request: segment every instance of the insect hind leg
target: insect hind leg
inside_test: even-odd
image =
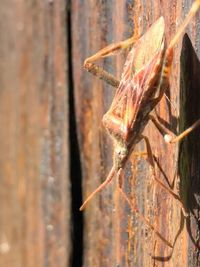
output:
[[[184,216],[187,217],[188,217],[188,214],[184,207],[183,203],[178,195],[172,190],[161,181],[158,179],[155,170],[155,162],[152,151],[151,146],[149,140],[146,136],[142,136],[145,142],[147,151],[148,159],[149,164],[150,164],[153,176],[154,181],[156,182],[176,200],[180,207],[183,212]]]
[[[164,237],[163,236],[156,228],[156,227],[152,225],[148,219],[144,216],[132,202],[124,191],[122,187],[123,186],[123,182],[124,178],[123,171],[124,170],[120,169],[117,174],[118,178],[118,187],[121,194],[121,195],[132,211],[132,212],[137,214],[141,221],[143,221],[150,229],[154,231],[154,232],[158,237],[161,240],[168,246],[172,248],[173,248],[173,245]]]

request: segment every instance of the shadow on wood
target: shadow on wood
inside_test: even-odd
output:
[[[191,251],[188,247],[188,259],[193,262],[189,262],[189,266],[200,266],[200,264],[197,253],[199,253],[199,241],[200,241],[198,233],[200,230],[199,220],[200,198],[200,184],[199,186],[200,178],[200,144],[199,139],[200,133],[200,129],[198,128],[180,143],[179,148],[179,168],[178,172],[180,176],[180,194],[186,209],[190,212],[190,216],[187,220],[187,229],[191,238],[189,247],[195,245],[196,249],[193,251],[193,255],[190,255]],[[180,89],[180,133],[187,128],[198,119],[200,118],[200,62],[189,38],[188,35],[184,35],[181,57]]]

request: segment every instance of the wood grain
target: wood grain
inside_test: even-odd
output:
[[[120,205],[116,207],[116,182],[109,186],[93,200],[84,213],[84,266],[115,266],[117,257],[121,257],[121,266],[199,266],[198,249],[191,240],[189,228],[198,244],[198,216],[199,204],[191,205],[188,196],[198,199],[199,192],[198,188],[199,168],[196,160],[199,155],[198,145],[195,146],[195,155],[191,144],[189,151],[188,145],[182,150],[181,145],[167,145],[153,125],[149,124],[145,131],[151,142],[152,148],[158,164],[157,169],[158,177],[167,183],[177,192],[179,187],[185,203],[189,210],[196,214],[196,219],[191,215],[191,227],[188,219],[184,221],[179,205],[172,197],[152,181],[150,168],[144,157],[138,157],[136,153],[131,156],[130,163],[127,167],[125,187],[131,198],[137,202],[139,209],[159,230],[167,240],[175,243],[173,249],[169,248],[158,239],[154,233],[136,217],[120,199]],[[190,9],[192,1],[116,1],[85,1],[74,0],[72,4],[72,19],[73,66],[76,109],[76,116],[83,174],[83,199],[104,180],[112,165],[112,144],[101,125],[101,118],[110,105],[114,91],[111,87],[84,71],[82,67],[84,60],[109,43],[118,41],[130,37],[133,32],[144,33],[157,18],[162,15],[166,24],[166,40],[168,44],[181,22]],[[184,49],[180,39],[175,49],[170,85],[170,89],[167,93],[171,103],[164,98],[156,110],[162,122],[174,132],[178,131],[180,121],[180,130],[184,129],[193,122],[198,115],[198,97],[190,98],[194,91],[198,91],[197,84],[198,63],[184,60],[185,55],[182,53],[182,62],[188,62],[180,65],[180,54]],[[197,59],[199,56],[199,46],[200,34],[198,30],[200,18],[199,12],[187,29],[189,37],[194,47]],[[125,54],[105,60],[101,63],[106,69],[114,74],[119,78],[123,65]],[[187,67],[192,65],[189,78],[185,78]],[[142,142],[137,148],[136,152],[145,150]],[[118,236],[120,230],[121,239],[119,249],[117,244]],[[198,130],[192,142],[198,143]],[[193,107],[196,111],[195,115],[188,115]],[[187,174],[181,166],[187,166]],[[186,116],[184,115],[185,105],[187,104]],[[183,103],[186,97],[188,103]],[[194,180],[196,189],[194,190]]]
[[[0,266],[20,267],[69,266],[70,244],[70,228],[69,224],[70,216],[68,138],[68,120],[67,79],[66,72],[67,68],[66,45],[66,7],[65,1],[25,1],[2,1],[0,12],[0,120],[1,127],[0,134],[0,179],[1,183],[0,190],[1,211],[0,220]]]

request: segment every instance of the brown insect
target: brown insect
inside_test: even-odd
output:
[[[152,167],[154,179],[177,200],[183,208],[181,200],[175,193],[156,178],[154,167],[154,160],[149,141],[147,137],[142,134],[145,127],[150,119],[164,135],[165,141],[169,143],[173,143],[179,141],[187,135],[200,124],[200,119],[188,129],[174,139],[157,120],[150,114],[161,100],[169,84],[169,79],[173,56],[173,48],[184,31],[186,27],[200,7],[200,0],[196,0],[193,4],[188,14],[172,40],[166,48],[165,39],[165,25],[163,17],[160,17],[140,39],[136,43],[134,36],[124,41],[114,44],[109,45],[85,60],[84,67],[90,72],[117,88],[111,107],[103,117],[103,124],[112,138],[114,146],[113,166],[105,181],[93,192],[91,193],[80,208],[82,211],[93,196],[110,183],[114,176],[118,178],[120,191],[130,206],[135,212],[139,213],[122,189],[123,170],[136,144],[144,139],[147,149],[148,159]],[[129,48],[133,44],[126,60],[120,82],[117,81],[112,75],[93,63],[100,58],[109,56],[123,49]],[[146,222],[167,245],[172,246],[166,239],[162,237],[159,233],[149,222],[143,215],[139,214],[142,219]]]

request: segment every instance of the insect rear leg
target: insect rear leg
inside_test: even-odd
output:
[[[119,86],[119,82],[113,75],[106,71],[101,67],[95,64],[94,62],[102,58],[111,56],[112,55],[116,54],[134,44],[136,39],[134,35],[133,37],[129,38],[129,39],[116,43],[111,44],[102,49],[92,56],[86,59],[84,63],[84,68],[86,68],[89,72],[103,80],[114,87],[118,87]]]
[[[132,211],[132,212],[137,214],[141,221],[143,221],[150,229],[154,231],[154,232],[159,238],[161,240],[168,246],[172,248],[173,248],[172,244],[162,236],[162,235],[150,222],[143,214],[141,214],[137,207],[134,205],[127,195],[123,190],[122,187],[124,178],[123,174],[123,170],[119,170],[118,175],[118,187],[121,194],[121,195],[128,205]]]
[[[147,151],[148,159],[148,163],[149,161],[152,170],[153,178],[158,184],[174,198],[178,203],[183,211],[183,214],[186,216],[188,216],[187,212],[186,212],[182,202],[179,196],[172,190],[164,184],[157,178],[155,168],[155,162],[152,151],[151,146],[149,140],[146,136],[142,136],[145,142]]]

